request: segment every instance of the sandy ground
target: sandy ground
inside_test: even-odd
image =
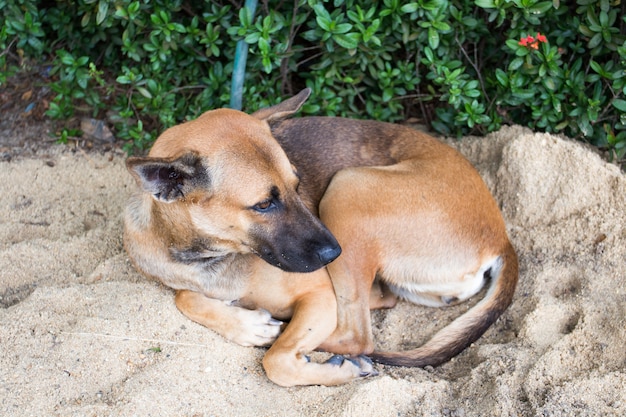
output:
[[[520,259],[521,278],[513,305],[479,341],[451,362],[434,369],[409,369],[378,366],[380,376],[339,387],[280,388],[267,380],[260,365],[264,349],[239,347],[185,318],[174,308],[172,291],[137,275],[123,251],[121,213],[133,185],[120,155],[71,153],[65,148],[52,148],[48,154],[0,163],[0,416],[393,416],[626,416],[626,176],[580,144],[514,127],[505,129],[482,140],[468,138],[455,145],[476,165],[500,203]],[[384,348],[406,348],[417,345],[468,307],[469,303],[449,309],[429,309],[402,303],[394,310],[374,313],[377,342]]]

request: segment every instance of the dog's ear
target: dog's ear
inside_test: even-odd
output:
[[[208,187],[209,183],[209,175],[199,156],[194,153],[188,153],[175,159],[144,157],[131,157],[127,159],[126,166],[137,182],[144,190],[152,195],[157,201],[172,202],[182,198],[192,190],[201,186]]]
[[[298,111],[311,94],[311,88],[305,88],[296,95],[274,106],[256,111],[251,115],[259,119],[267,121],[271,125],[281,121],[292,115]]]

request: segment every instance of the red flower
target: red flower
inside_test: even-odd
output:
[[[547,43],[547,39],[545,36],[538,32],[536,38],[530,35],[524,38],[521,38],[518,44],[527,48],[529,48],[537,50],[539,47],[539,43]]]
[[[526,47],[527,47],[535,41],[535,39],[531,36],[530,35],[525,38],[521,38],[519,44],[520,45]]]

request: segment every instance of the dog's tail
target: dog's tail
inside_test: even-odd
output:
[[[425,344],[416,349],[402,352],[374,352],[369,356],[375,361],[386,365],[417,367],[436,366],[449,360],[461,352],[480,337],[497,319],[511,303],[518,279],[518,259],[510,242],[492,267],[490,272],[491,280],[489,288],[483,300],[437,333]]]

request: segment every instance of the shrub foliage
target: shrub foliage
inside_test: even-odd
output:
[[[46,113],[53,118],[66,118],[84,109],[115,124],[117,136],[127,141],[128,150],[147,148],[162,129],[208,109],[227,106],[237,41],[242,39],[250,46],[244,89],[244,107],[251,110],[274,103],[308,85],[314,92],[303,113],[334,115],[395,121],[415,116],[445,135],[485,134],[511,122],[547,132],[560,132],[610,150],[620,159],[626,152],[626,2],[615,0],[579,0],[570,2],[531,0],[420,0],[412,2],[397,0],[366,1],[362,0],[261,0],[253,17],[241,0],[193,2],[178,0],[81,0],[75,1],[1,0],[0,83],[29,63],[49,72],[55,97]]]

